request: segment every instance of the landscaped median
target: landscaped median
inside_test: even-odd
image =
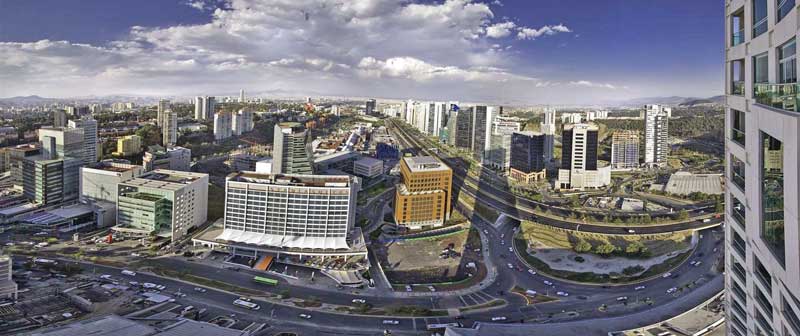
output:
[[[545,225],[527,221],[522,223],[519,232],[514,238],[514,250],[531,268],[552,277],[575,282],[594,284],[627,284],[643,281],[669,271],[682,264],[693,252],[696,242],[692,232],[688,231],[650,235],[611,235],[580,232],[552,227]]]

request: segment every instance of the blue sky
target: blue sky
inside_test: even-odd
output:
[[[0,80],[11,84],[0,86],[0,96],[24,95],[63,96],[116,94],[181,95],[236,93],[240,87],[252,92],[275,90],[298,93],[321,94],[515,103],[586,104],[647,96],[710,96],[722,93],[723,27],[723,5],[722,1],[546,0],[505,0],[500,2],[456,0],[430,2],[386,0],[364,0],[340,6],[341,1],[215,0],[166,1],[42,0],[18,1],[0,0]],[[65,80],[83,84],[63,86]]]

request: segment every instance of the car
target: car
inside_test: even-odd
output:
[[[436,292],[436,290],[434,286],[430,285],[426,287],[432,292]]]
[[[182,314],[190,311],[195,308],[192,306],[188,306],[186,307],[182,310]]]
[[[135,281],[131,281],[128,283],[132,286],[134,286],[134,287],[139,285],[139,283]]]
[[[666,292],[667,294],[671,294],[676,292],[677,290],[677,288],[675,287],[671,287],[673,288],[669,288]]]
[[[504,316],[496,316],[491,318],[491,321],[505,321],[507,318]]]
[[[534,290],[529,289],[524,292],[528,295],[533,296],[537,295],[537,292]]]
[[[409,285],[407,285],[405,286],[406,292],[412,292],[413,290],[411,286]]]
[[[531,275],[535,275],[538,273],[532,269],[528,269],[528,273],[530,273]]]
[[[397,320],[384,320],[381,322],[385,325],[398,325],[400,322]]]
[[[148,283],[146,282],[147,283],[142,283],[142,287],[146,289],[153,289],[157,287],[157,285],[152,283]]]
[[[155,287],[159,290],[163,291],[166,287],[167,286],[162,285],[158,285]]]
[[[561,291],[559,291],[555,294],[557,295],[565,297],[569,296],[569,293]]]
[[[619,297],[615,300],[620,301],[627,301],[628,299],[628,297],[626,296],[623,296]]]
[[[16,245],[12,242],[7,242],[9,243],[5,243],[5,246],[12,246]]]
[[[548,286],[552,286],[554,285],[551,281],[545,280],[544,279],[543,283]]]
[[[513,254],[513,249],[514,248],[510,247],[508,248],[509,252],[512,252]]]
[[[509,269],[513,269],[514,267],[514,265],[510,263],[508,263],[507,266]]]
[[[354,299],[350,302],[355,303],[365,304],[366,302],[366,300],[364,299]]]
[[[662,276],[662,278],[668,278],[673,275],[672,274],[671,272],[666,272],[668,273],[664,273]]]
[[[702,263],[702,261],[696,261],[693,266],[697,267],[701,265]]]
[[[501,237],[501,239],[505,237],[505,234],[501,234],[500,239]]]
[[[489,230],[484,229],[483,232],[486,234],[490,233],[487,231]]]
[[[633,234],[637,232],[636,231],[632,229],[628,229],[627,231],[629,234]]]
[[[101,279],[107,280],[111,279],[111,275],[105,274],[104,274],[99,277]]]
[[[503,241],[501,241],[501,245],[505,245],[505,242]]]
[[[634,288],[635,291],[643,290],[647,287],[643,285],[641,285]]]
[[[123,270],[122,269],[121,274],[129,276],[136,276],[136,272],[135,272],[128,270]]]
[[[196,287],[195,286],[194,291],[202,293],[205,293],[207,290],[203,288],[199,287]]]
[[[141,257],[141,254],[137,253],[133,252],[135,253],[131,253],[131,256],[134,257]]]
[[[247,297],[239,297],[239,301],[240,300],[248,302],[251,302],[252,300],[251,298]]]
[[[311,315],[307,314],[299,314],[299,317],[305,319],[311,319]]]

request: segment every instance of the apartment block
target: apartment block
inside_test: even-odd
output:
[[[611,165],[612,169],[622,170],[633,169],[639,167],[639,149],[640,145],[638,132],[630,130],[625,130],[623,131],[617,131],[612,134],[611,157]]]

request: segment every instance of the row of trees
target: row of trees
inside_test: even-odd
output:
[[[617,255],[635,258],[648,257],[650,256],[650,251],[641,241],[634,241],[623,247],[619,247],[613,244],[606,242],[594,246],[589,242],[583,239],[580,239],[573,244],[573,250],[578,253],[593,253],[604,257],[608,257],[613,255]]]

